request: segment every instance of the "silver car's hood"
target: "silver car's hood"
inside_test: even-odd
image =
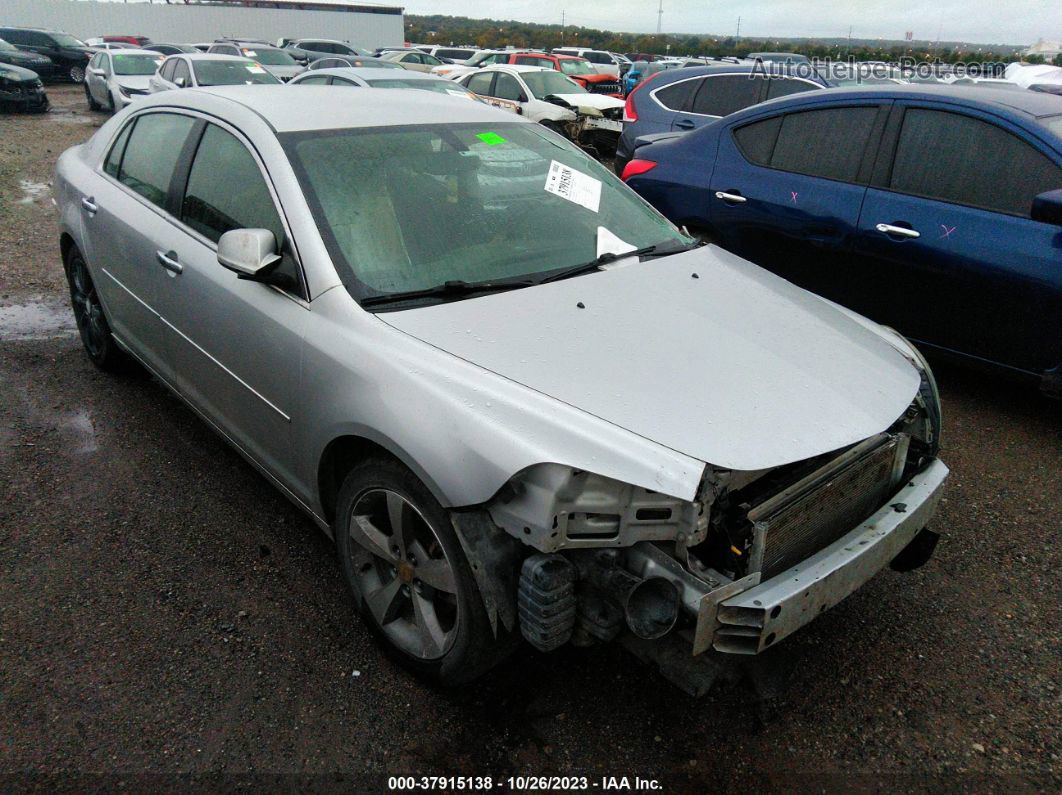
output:
[[[717,247],[711,246],[657,260],[632,264],[558,282],[446,304],[378,315],[384,322],[427,343],[681,453],[719,467],[748,470],[773,467],[843,447],[888,428],[910,404],[921,382],[917,371],[889,342],[821,299]]]
[[[622,108],[625,104],[623,100],[602,94],[579,93],[581,94],[558,94],[557,96],[574,107],[589,107],[604,111],[615,108]]]
[[[118,75],[116,78],[118,84],[123,87],[132,89],[145,91],[149,88],[151,75]]]

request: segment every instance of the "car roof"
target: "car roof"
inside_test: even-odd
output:
[[[224,60],[244,62],[252,62],[254,59],[243,56],[236,56],[220,53],[211,53],[198,52],[194,53],[175,53],[168,57],[175,58],[185,58],[196,62],[212,60]]]
[[[219,114],[223,113],[225,105],[240,106],[256,114],[279,133],[317,130],[433,124],[476,123],[494,124],[516,120],[532,123],[489,105],[434,92],[419,92],[415,102],[411,102],[408,89],[375,89],[358,97],[358,102],[349,102],[349,88],[333,86],[308,86],[295,90],[285,85],[243,85],[187,89],[177,92],[161,92],[142,102],[140,108],[151,104],[183,106]]]
[[[527,65],[509,64],[492,64],[480,70],[481,72],[504,71],[515,73],[539,72],[546,71],[552,72],[556,70],[545,67]],[[474,71],[469,74],[477,73]]]
[[[769,104],[773,106],[793,100],[792,104],[800,104],[801,100],[816,103],[868,98],[923,99],[929,101],[948,101],[968,106],[1013,112],[1036,119],[1062,114],[1062,100],[1057,96],[1040,92],[1026,91],[1002,92],[997,89],[970,85],[951,86],[942,84],[921,84],[832,88],[827,92],[801,93],[769,100],[756,108]]]
[[[155,57],[159,57],[160,53],[154,51],[133,47],[126,48],[111,48],[104,51],[111,55],[127,55],[132,54],[149,55]]]
[[[329,67],[306,72],[305,74],[312,76],[328,75],[345,76],[353,76],[371,82],[379,80],[423,80],[450,83],[454,82],[432,74],[403,69],[398,75],[393,70],[376,68],[342,67]]]

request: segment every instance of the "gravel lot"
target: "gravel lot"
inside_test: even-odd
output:
[[[97,372],[83,355],[66,306],[53,209],[47,187],[57,154],[88,137],[106,117],[88,112],[78,87],[50,87],[55,109],[45,116],[0,116],[0,786],[114,789],[119,784],[165,790],[258,784],[274,788],[383,790],[388,774],[503,776],[559,773],[657,778],[668,791],[749,790],[1060,790],[1062,588],[1059,575],[1062,498],[1062,408],[1024,387],[940,365],[946,425],[943,457],[954,472],[934,528],[944,534],[936,558],[921,570],[903,576],[889,571],[775,650],[796,666],[789,687],[765,723],[749,689],[733,684],[693,701],[616,647],[523,654],[476,686],[448,692],[430,688],[394,667],[354,616],[329,541],[161,386],[146,377],[116,379]]]

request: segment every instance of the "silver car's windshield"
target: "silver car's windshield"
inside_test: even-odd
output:
[[[584,88],[558,71],[548,70],[534,72],[523,72],[521,76],[534,97],[540,99],[553,94],[566,94],[589,93]]]
[[[244,55],[255,60],[259,63],[266,65],[277,66],[295,66],[296,62],[292,56],[280,49],[260,48],[243,50]]]
[[[451,282],[479,283],[538,278],[594,260],[598,255],[661,244],[665,247],[690,243],[679,231],[590,156],[537,125],[505,122],[289,133],[281,137],[317,220],[318,227],[344,282],[357,298],[429,289]]]
[[[202,86],[237,85],[248,84],[276,84],[281,82],[260,65],[252,61],[220,60],[203,60],[194,62],[194,68],[197,84]]]
[[[462,86],[444,79],[426,79],[422,80],[412,79],[375,79],[369,80],[371,86],[377,88],[407,88],[427,90],[450,95],[472,97],[471,93]]]
[[[163,58],[161,54],[155,55],[116,55],[112,56],[114,74],[127,76],[150,75],[154,74]]]

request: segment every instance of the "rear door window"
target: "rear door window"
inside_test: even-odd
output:
[[[104,164],[104,172],[117,179],[122,156],[131,131],[136,122],[135,120],[125,126],[115,141],[110,150]]]
[[[787,114],[783,118],[770,161],[771,168],[818,177],[851,182],[856,180],[861,162],[874,126],[878,111],[876,106],[829,108]]]
[[[768,80],[767,93],[767,99],[775,98],[817,89],[820,87],[805,80],[789,78],[774,78]]]
[[[191,117],[170,113],[150,113],[139,117],[126,145],[118,174],[119,181],[155,205],[165,208],[168,193],[176,164],[185,141],[195,122]]]
[[[492,92],[492,96],[503,99],[519,101],[523,93],[518,81],[512,75],[499,72]]]
[[[187,61],[183,59],[178,59],[177,64],[174,68],[173,73],[173,82],[183,78],[186,86],[191,85],[191,76],[189,67]]]
[[[695,114],[714,116],[725,116],[757,103],[762,84],[762,78],[751,77],[747,74],[709,76],[701,80],[690,110]]]
[[[165,80],[172,82],[173,76],[177,63],[177,59],[171,59],[164,64],[160,71],[160,77]]]
[[[1045,191],[1062,188],[1062,169],[1033,147],[1012,133],[986,121],[957,113],[917,108],[906,109],[894,159],[889,186],[894,191],[1025,217],[1029,216],[1033,197]]]
[[[294,85],[328,85],[330,78],[326,75],[321,75],[304,78],[298,81]]]
[[[480,95],[489,95],[492,81],[494,73],[478,73],[473,75],[469,80],[467,84],[468,89]]]

